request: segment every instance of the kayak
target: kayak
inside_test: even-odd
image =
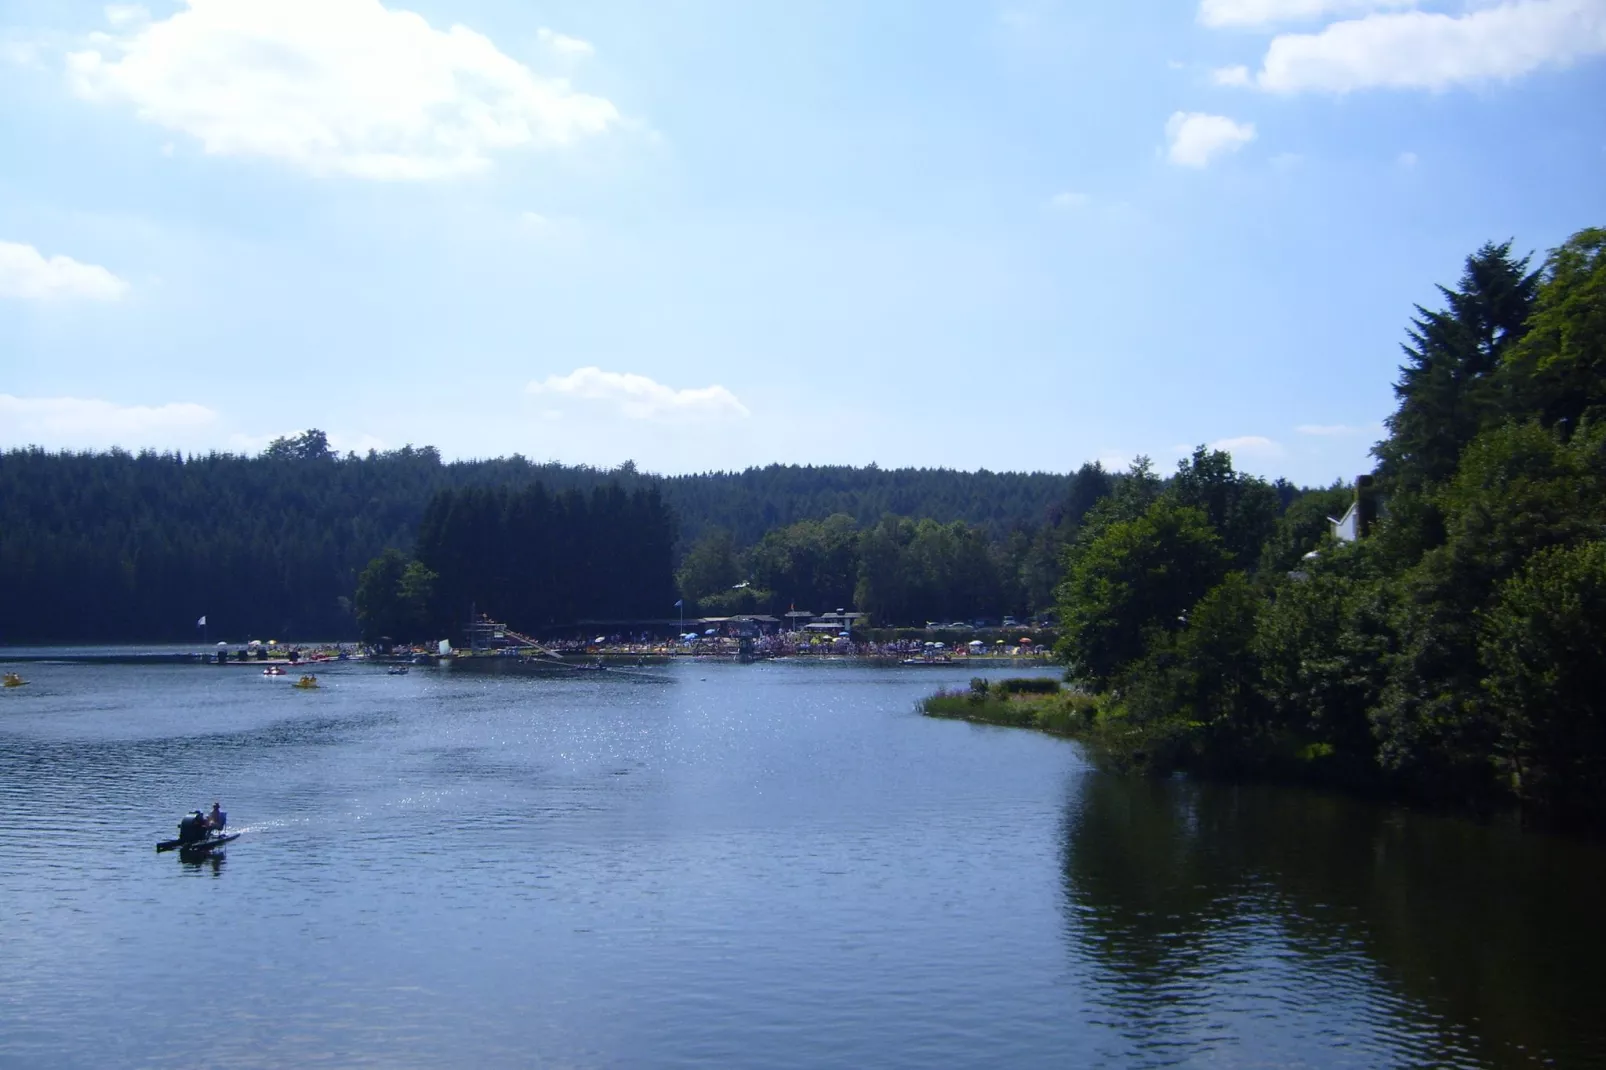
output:
[[[185,853],[196,853],[208,851],[238,839],[241,834],[237,832],[216,836],[212,836],[202,839],[185,843],[177,839],[158,842],[155,849],[159,852],[163,852],[178,849]]]

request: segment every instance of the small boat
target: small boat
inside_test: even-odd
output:
[[[9,688],[23,686],[28,682],[15,672],[6,672],[3,677],[3,686]]]
[[[205,816],[198,810],[184,817],[178,825],[179,838],[157,842],[156,849],[158,853],[178,849],[182,854],[191,855],[209,852],[239,838],[240,833],[225,833],[222,828],[213,829]]]
[[[237,832],[207,836],[200,839],[187,842],[172,840],[158,842],[156,846],[158,853],[178,849],[184,855],[207,853],[239,838],[241,834]]]
[[[315,689],[320,686],[315,675],[311,674],[304,675],[291,686],[303,689]]]
[[[285,675],[285,669],[281,666],[270,666],[263,669],[262,674],[265,676],[280,676]]]
[[[394,666],[386,670],[387,674],[395,676],[407,675],[409,671],[409,666]]]

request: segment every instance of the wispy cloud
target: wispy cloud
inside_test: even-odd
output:
[[[378,0],[190,0],[184,8],[160,21],[126,17],[125,9],[110,10],[111,32],[96,35],[94,47],[67,55],[68,76],[76,93],[89,100],[132,105],[141,119],[198,138],[208,153],[282,159],[316,174],[336,173],[372,179],[419,180],[448,178],[486,169],[494,152],[522,147],[562,148],[606,132],[621,121],[611,101],[572,90],[566,80],[541,77],[500,51],[488,38],[457,24],[442,32],[413,12],[386,9]],[[587,43],[554,34],[548,45],[574,56]]]
[[[1226,438],[1210,443],[1210,449],[1224,451],[1235,456],[1244,456],[1260,458],[1281,457],[1285,451],[1281,443],[1263,436],[1253,435]]]
[[[69,397],[21,397],[0,393],[0,438],[12,445],[31,444],[56,448],[86,448],[118,445],[128,447],[161,446],[214,427],[219,417],[214,410],[195,403],[177,402],[154,406],[124,405],[104,400]]]
[[[45,256],[31,245],[0,241],[0,297],[39,301],[75,298],[106,301],[117,300],[127,292],[128,284],[103,266],[80,262],[64,255]]]
[[[1483,6],[1459,15],[1413,11],[1375,14],[1330,25],[1316,33],[1278,35],[1270,43],[1253,84],[1275,93],[1323,92],[1344,93],[1373,88],[1440,90],[1492,81],[1510,81],[1547,67],[1562,67],[1583,58],[1606,53],[1606,4],[1598,0],[1509,0],[1494,6]]]
[[[1293,22],[1308,22],[1335,15],[1346,16],[1381,10],[1415,7],[1417,0],[1202,0],[1198,14],[1199,23],[1215,27],[1260,27]]]
[[[580,58],[595,55],[595,47],[588,41],[560,33],[542,26],[538,31],[538,38],[542,44],[554,53],[563,56]]]
[[[1062,211],[1068,211],[1085,207],[1091,203],[1091,197],[1084,193],[1072,191],[1063,191],[1052,196],[1048,203],[1051,209]]]
[[[1225,153],[1236,151],[1256,137],[1254,124],[1236,122],[1227,117],[1200,113],[1186,113],[1178,111],[1172,115],[1165,126],[1168,145],[1167,158],[1175,165],[1204,169],[1214,159]]]
[[[527,384],[528,393],[550,397],[569,398],[602,404],[631,420],[708,420],[749,417],[749,409],[733,394],[722,385],[677,389],[642,375],[605,371],[596,367],[583,367],[563,376],[553,376]]]

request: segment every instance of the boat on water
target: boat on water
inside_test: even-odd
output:
[[[320,687],[316,675],[308,674],[303,676],[291,686],[303,689],[315,689]]]
[[[239,838],[240,833],[226,833],[223,824],[214,826],[208,817],[200,811],[194,811],[182,819],[178,826],[179,838],[157,842],[156,849],[159,853],[178,849],[182,854],[195,855],[210,852]]]
[[[394,666],[386,670],[387,674],[395,676],[407,675],[409,671],[409,667],[405,665],[400,666]]]
[[[286,674],[284,667],[275,665],[264,668],[261,673],[265,676],[281,676]]]
[[[14,672],[6,672],[1,680],[3,680],[3,686],[8,688],[24,686],[27,682],[18,674]]]

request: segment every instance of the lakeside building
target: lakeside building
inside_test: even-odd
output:
[[[1370,475],[1359,475],[1355,482],[1353,499],[1349,507],[1341,518],[1328,517],[1333,537],[1340,542],[1354,542],[1368,535],[1377,513],[1376,500],[1373,492],[1374,478]]]
[[[781,620],[774,616],[762,614],[746,614],[727,617],[712,617],[698,618],[693,622],[706,634],[711,630],[722,637],[741,639],[753,639],[778,633],[781,625]]]

